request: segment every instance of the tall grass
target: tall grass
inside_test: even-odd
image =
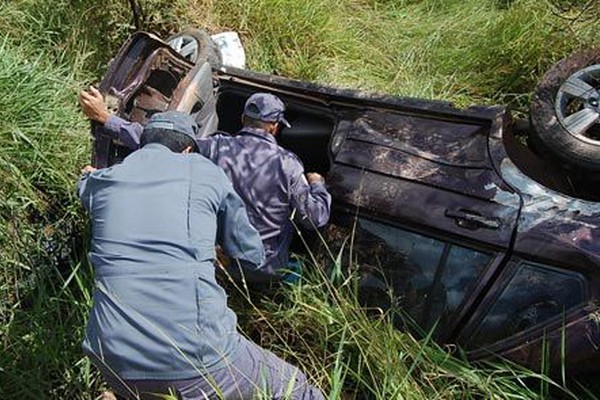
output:
[[[599,13],[585,2],[559,2],[531,0],[500,1],[496,0],[351,1],[319,0],[300,2],[289,0],[225,0],[220,2],[204,1],[188,3],[186,15],[194,18],[179,20],[181,24],[208,26],[215,31],[229,29],[239,31],[248,51],[250,68],[325,83],[416,97],[450,100],[460,105],[479,103],[509,103],[522,110],[526,109],[528,95],[533,89],[538,79],[550,65],[579,47],[590,45],[597,42],[593,27]]]
[[[84,256],[87,246],[85,219],[72,192],[79,168],[88,161],[89,147],[88,127],[78,111],[74,95],[84,82],[99,80],[109,60],[133,28],[127,0],[17,0],[0,2],[0,107],[0,359],[0,399],[95,398],[102,383],[79,349],[91,294],[91,270]],[[212,32],[229,29],[239,31],[246,48],[250,68],[323,83],[418,97],[445,99],[464,105],[475,103],[509,103],[522,110],[537,79],[550,64],[574,49],[594,42],[598,10],[576,0],[342,0],[169,0],[140,0],[144,13],[144,28],[167,36],[187,26],[206,27]],[[391,328],[386,315],[370,320],[356,306],[349,281],[344,285],[332,285],[327,277],[317,274],[301,287],[285,292],[282,302],[249,303],[243,296],[234,296],[243,329],[256,340],[299,365],[333,398],[413,398],[541,398],[552,381],[513,365],[473,366],[427,339],[418,341]]]
[[[167,36],[187,27],[204,27],[211,31],[235,30],[240,33],[248,54],[248,64],[251,69],[330,84],[415,97],[449,100],[459,105],[503,103],[524,112],[527,108],[528,97],[542,74],[555,62],[578,48],[592,45],[597,42],[596,25],[600,12],[587,1],[553,0],[426,0],[419,1],[351,0],[315,0],[304,2],[289,0],[145,0],[139,2],[143,11],[143,28]],[[92,72],[88,79],[99,79],[107,61],[134,28],[132,14],[127,1],[18,0],[18,8],[8,3],[0,6],[0,30],[21,41],[25,34],[34,47],[51,49],[56,57],[81,64],[83,70]]]
[[[97,78],[104,72],[107,62],[115,53],[126,38],[134,29],[132,16],[127,0],[18,0],[0,2],[0,32],[12,42],[23,46],[23,50],[34,56],[41,53],[46,58],[54,62],[69,66],[71,74],[75,74],[77,79],[82,80]]]
[[[79,268],[83,249],[83,225],[73,194],[78,170],[88,157],[89,143],[86,124],[78,113],[73,96],[77,86],[68,67],[49,63],[42,51],[34,58],[28,49],[12,46],[6,39],[0,43],[0,161],[0,333],[3,348],[0,352],[0,398],[36,398],[86,391],[85,380],[80,379],[87,362],[82,361],[79,346],[90,286],[84,285],[77,273],[71,283],[67,281],[74,268]]]
[[[434,343],[428,334],[421,341],[408,334],[398,332],[391,322],[394,315],[381,311],[378,318],[369,317],[357,303],[355,295],[355,277],[346,275],[341,284],[332,282],[319,264],[310,266],[307,278],[302,285],[285,290],[277,303],[267,299],[257,306],[255,300],[237,293],[235,307],[244,317],[242,324],[250,337],[264,346],[275,351],[301,367],[322,387],[327,389],[330,398],[409,399],[534,399],[547,397],[548,390],[564,398],[577,398],[573,393],[544,376],[510,363],[482,363],[474,365],[453,354],[452,347],[445,348]]]

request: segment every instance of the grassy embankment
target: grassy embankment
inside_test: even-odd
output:
[[[52,398],[93,399],[101,383],[78,349],[91,294],[91,270],[84,256],[87,246],[85,220],[72,194],[79,167],[88,160],[87,125],[77,110],[74,93],[88,80],[99,79],[106,62],[131,30],[127,1],[20,0],[0,3],[0,180],[0,338],[0,398],[29,399]],[[592,43],[595,10],[578,1],[447,0],[399,1],[268,0],[186,1],[142,0],[146,15],[146,28],[166,34],[185,26],[206,26],[213,31],[232,29],[240,32],[245,43],[251,68],[319,82],[418,97],[445,99],[461,104],[507,102],[522,111],[539,75],[554,61],[578,47]],[[384,320],[370,321],[357,310],[348,290],[335,288],[324,278],[316,275],[300,290],[292,291],[283,304],[264,303],[249,309],[242,318],[244,330],[260,335],[262,343],[303,367],[334,399],[343,391],[371,394],[372,398],[544,398],[552,384],[545,378],[512,366],[472,366],[452,356],[426,339],[419,341],[391,329]]]

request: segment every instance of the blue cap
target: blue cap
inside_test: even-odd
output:
[[[167,111],[154,114],[150,117],[143,130],[160,129],[164,129],[182,133],[196,140],[196,136],[198,129],[198,127],[194,119],[189,115],[181,112],[171,111]]]
[[[281,123],[290,129],[291,126],[288,121],[284,118],[285,106],[281,99],[274,95],[267,93],[256,93],[249,97],[244,106],[244,115],[250,118],[266,122],[276,122]]]

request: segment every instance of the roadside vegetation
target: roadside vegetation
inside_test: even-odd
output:
[[[128,0],[18,0],[0,2],[0,347],[0,399],[95,399],[103,384],[79,348],[91,299],[92,270],[86,258],[88,236],[85,217],[75,198],[74,186],[80,168],[89,161],[89,127],[76,105],[76,91],[101,78],[108,62],[134,28]],[[212,32],[232,30],[239,31],[246,49],[249,68],[322,83],[416,97],[448,100],[464,107],[473,104],[508,104],[518,113],[526,113],[528,98],[540,76],[551,64],[578,48],[593,45],[599,12],[593,1],[559,0],[317,0],[306,2],[294,0],[140,0],[143,28],[165,37],[186,27],[205,27]],[[593,394],[512,365],[483,364],[471,365],[450,349],[437,346],[426,337],[419,340],[390,328],[385,314],[375,319],[367,318],[354,301],[351,277],[333,282],[316,266],[304,285],[284,293],[282,301],[251,302],[241,294],[234,299],[243,330],[255,340],[302,367],[332,398],[415,399],[494,398],[534,399],[547,397],[551,391],[567,398],[576,398],[569,390],[577,389],[580,397],[594,398]]]

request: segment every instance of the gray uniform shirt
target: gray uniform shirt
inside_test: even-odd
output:
[[[289,255],[288,250],[295,230],[289,217],[293,215],[296,222],[309,229],[325,226],[330,216],[331,197],[322,182],[309,184],[304,174],[304,167],[296,155],[278,145],[274,137],[265,130],[246,128],[234,136],[219,134],[197,140],[200,153],[209,158],[223,169],[231,180],[236,191],[245,202],[251,224],[258,230],[264,245],[266,256],[264,265],[259,269],[260,273],[247,274],[247,279],[258,281],[270,279],[278,269],[286,267]],[[133,149],[138,147],[142,130],[142,126],[111,115],[105,126],[109,134]]]
[[[219,243],[231,257],[255,267],[262,263],[264,254],[259,235],[249,222],[243,203],[222,170],[199,154],[176,154],[160,144],[150,144],[128,156],[121,164],[83,176],[78,184],[78,194],[92,221],[92,241],[89,255],[95,270],[96,285],[83,348],[95,362],[104,364],[124,379],[187,379],[222,365],[225,359],[234,361],[240,337],[236,329],[236,316],[227,306],[225,293],[215,280],[215,242]]]

